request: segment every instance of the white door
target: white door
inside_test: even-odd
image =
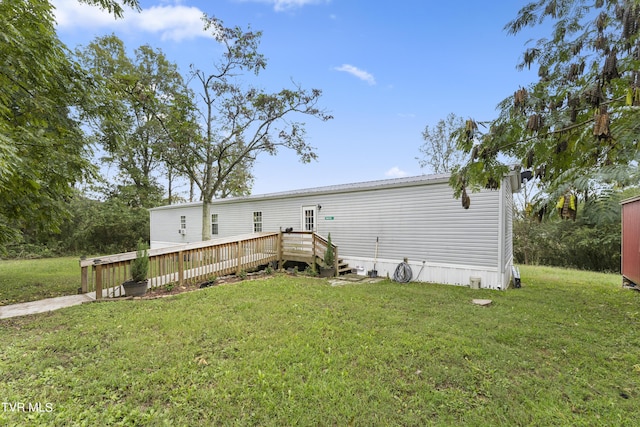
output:
[[[312,206],[302,206],[301,229],[304,231],[316,231],[316,205]]]

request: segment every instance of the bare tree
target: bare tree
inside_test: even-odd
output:
[[[452,112],[446,118],[439,121],[433,129],[427,125],[423,131],[422,136],[425,142],[418,150],[422,153],[422,157],[416,157],[419,163],[421,168],[428,168],[434,173],[447,173],[451,171],[453,167],[462,163],[464,153],[456,147],[455,132],[464,125],[462,118],[458,117]]]
[[[274,155],[282,148],[294,150],[302,162],[309,162],[317,158],[314,147],[306,143],[304,123],[294,121],[294,117],[309,116],[325,121],[332,118],[316,106],[322,91],[316,89],[307,91],[298,86],[293,89],[283,89],[276,93],[267,93],[257,88],[244,85],[239,76],[243,73],[250,72],[256,75],[266,67],[266,59],[257,51],[261,33],[242,30],[238,27],[227,29],[219,19],[205,16],[205,27],[226,50],[211,72],[192,68],[191,77],[199,85],[199,96],[197,112],[200,129],[192,138],[176,138],[173,150],[177,168],[194,182],[200,191],[203,203],[202,220],[202,240],[210,239],[210,203],[214,198],[237,193],[248,194],[251,177],[250,170],[257,156],[263,153]]]

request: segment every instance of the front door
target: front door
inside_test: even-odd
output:
[[[303,231],[316,231],[316,206],[303,206],[302,209],[302,227],[301,227]]]

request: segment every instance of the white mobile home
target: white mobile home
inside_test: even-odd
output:
[[[471,195],[470,209],[463,209],[459,200],[453,198],[447,175],[429,175],[316,188],[260,195],[214,200],[211,204],[210,225],[213,239],[255,232],[275,232],[291,228],[295,231],[314,231],[325,237],[331,232],[332,242],[338,247],[340,258],[361,273],[375,269],[380,276],[392,275],[400,262],[407,257],[415,281],[467,285],[479,279],[481,288],[505,289],[509,286],[513,262],[512,239],[512,219],[513,193],[520,189],[520,173],[516,169],[504,178],[500,190],[485,190]],[[151,248],[196,242],[201,240],[202,218],[202,202],[151,208]]]

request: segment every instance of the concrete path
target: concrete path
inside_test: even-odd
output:
[[[95,300],[95,293],[92,294],[84,294],[65,296],[52,298],[36,301],[17,304],[4,306],[0,306],[0,319],[8,318],[27,315],[47,312],[88,302]]]

